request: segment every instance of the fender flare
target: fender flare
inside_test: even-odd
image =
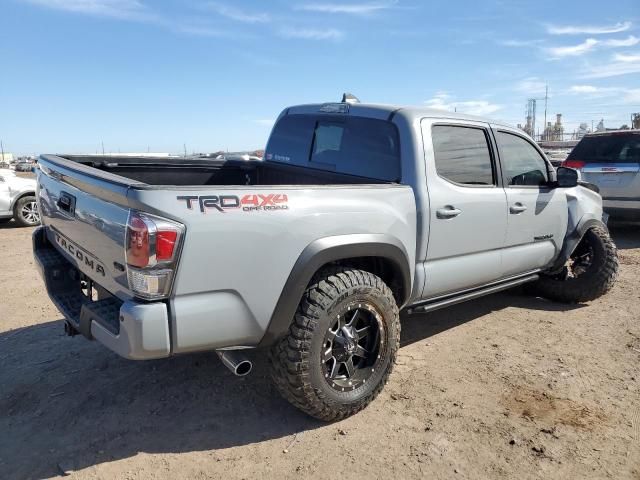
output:
[[[316,240],[311,243],[302,251],[293,267],[281,293],[266,331],[258,346],[263,347],[272,345],[277,339],[286,334],[303,294],[316,272],[324,265],[331,262],[352,258],[363,257],[376,257],[385,259],[391,262],[396,270],[402,274],[400,279],[403,289],[403,296],[400,307],[406,303],[412,290],[412,281],[408,255],[403,245],[397,238],[387,234],[353,234],[327,237]]]
[[[608,231],[606,224],[599,218],[587,214],[581,218],[573,232],[566,237],[560,254],[549,270],[554,271],[559,269],[564,265],[580,242],[587,231],[596,226],[603,228]]]

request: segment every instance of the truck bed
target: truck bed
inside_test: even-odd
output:
[[[196,157],[170,158],[60,155],[59,157],[148,185],[161,186],[254,185],[333,185],[391,183],[383,180],[275,162],[247,161],[227,161]]]
[[[347,238],[358,246],[383,237],[406,254],[412,279],[415,254],[416,207],[412,188],[407,185],[327,171],[270,162],[222,162],[209,159],[162,159],[42,155],[38,171],[38,198],[43,227],[38,239],[39,250],[56,255],[55,265],[67,265],[117,302],[126,322],[129,309],[142,321],[137,313],[159,308],[165,308],[160,324],[170,323],[170,352],[177,353],[239,346],[256,346],[264,336],[284,287],[300,255],[316,240]],[[130,268],[126,256],[128,220],[136,211],[182,224],[185,233],[178,246],[179,260],[171,278],[170,295],[159,300],[140,300],[129,281]],[[115,335],[95,325],[90,333],[102,336],[101,341],[125,356],[158,356],[157,351],[132,351],[124,332]],[[67,315],[74,328],[80,329],[78,315]],[[63,305],[64,295],[52,294],[56,304]],[[59,276],[63,267],[47,269]],[[57,277],[49,282],[58,286]]]

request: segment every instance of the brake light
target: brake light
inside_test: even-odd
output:
[[[177,248],[184,229],[183,225],[155,216],[131,211],[127,224],[126,235],[126,259],[129,288],[139,296],[147,299],[162,298],[169,293],[171,282],[177,262]]]
[[[168,230],[166,231],[158,231],[156,238],[156,261],[166,261],[171,259],[173,255],[177,238],[177,231]]]
[[[562,164],[563,167],[573,168],[574,169],[579,170],[583,168],[586,164],[584,161],[576,160],[565,160]]]

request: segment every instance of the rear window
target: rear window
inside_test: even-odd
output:
[[[401,177],[399,143],[397,129],[391,122],[375,119],[356,117],[319,117],[311,115],[285,115],[275,126],[266,149],[265,158],[267,162],[278,162],[394,182],[399,182]]]
[[[568,160],[574,160],[583,161],[589,163],[640,163],[640,134],[617,134],[613,135],[586,136],[580,141],[569,155]]]

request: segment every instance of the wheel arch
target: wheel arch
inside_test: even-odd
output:
[[[36,195],[35,191],[28,190],[24,192],[22,192],[15,197],[12,201],[12,202],[10,206],[10,210],[13,211],[18,201],[23,198],[28,196],[32,196],[36,197]]]
[[[316,240],[307,246],[299,256],[283,288],[266,331],[258,346],[269,346],[288,331],[289,326],[304,292],[315,274],[323,268],[330,265],[344,265],[365,270],[380,276],[392,290],[400,309],[408,300],[412,289],[412,280],[408,254],[403,245],[397,238],[387,234],[354,234],[326,237]]]
[[[584,236],[587,231],[592,228],[597,226],[603,228],[608,231],[606,224],[599,218],[594,215],[589,214],[585,214],[580,220],[572,233],[566,237],[561,251],[550,270],[556,270],[563,266],[569,258]]]

